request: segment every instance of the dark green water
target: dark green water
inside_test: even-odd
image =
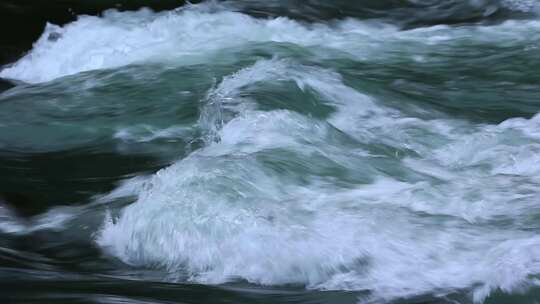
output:
[[[540,302],[540,76],[540,3],[525,0],[479,1],[238,1],[200,3],[171,10],[171,3],[147,3],[158,11],[107,11],[99,16],[60,17],[64,3],[52,2],[39,15],[31,4],[4,5],[4,14],[34,14],[66,25],[49,24],[27,55],[2,67],[0,87],[0,299],[2,303],[531,303]],[[74,11],[94,14],[115,4],[81,2]],[[12,45],[23,45],[33,32],[22,27]]]

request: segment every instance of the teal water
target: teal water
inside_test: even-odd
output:
[[[0,298],[9,303],[534,303],[539,302],[540,248],[540,115],[540,32],[539,5],[534,1],[432,1],[343,3],[238,1],[190,5],[171,11],[108,11],[101,16],[83,16],[64,26],[49,24],[29,53],[0,71],[0,76],[10,82],[0,94]]]

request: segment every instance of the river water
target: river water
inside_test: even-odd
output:
[[[540,3],[531,0],[319,1],[235,1],[192,3],[173,10],[106,11],[99,16],[82,15],[62,26],[49,23],[27,54],[1,68],[0,107],[0,298],[6,303],[538,303],[540,298],[540,113]]]

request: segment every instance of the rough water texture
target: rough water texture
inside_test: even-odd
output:
[[[222,303],[535,303],[540,300],[540,113],[540,21],[537,1],[420,1],[358,4],[315,2],[268,3],[243,1],[189,5],[172,11],[156,12],[145,9],[134,12],[108,11],[101,16],[83,16],[64,26],[49,24],[30,52],[0,71],[0,76],[16,84],[0,94],[0,245],[0,282],[14,289],[33,283],[39,290],[22,296],[2,290],[0,297],[23,304],[40,299],[86,303]],[[135,286],[141,293],[135,294],[124,286]]]

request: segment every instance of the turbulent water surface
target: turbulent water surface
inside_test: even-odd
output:
[[[107,11],[99,16],[82,15],[66,25],[48,24],[28,54],[0,70],[0,191],[0,299],[7,303],[538,303],[540,298],[540,113],[540,3],[533,0],[283,1],[237,1],[188,4],[172,11]]]

